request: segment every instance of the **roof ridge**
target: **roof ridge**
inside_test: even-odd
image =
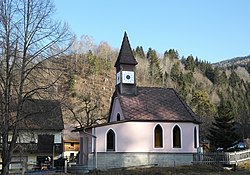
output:
[[[150,87],[146,86],[136,86],[139,88],[146,88],[153,89],[151,88],[156,89],[161,89],[165,90],[163,89],[170,90],[174,90],[175,92],[174,88],[168,88],[170,87],[165,88],[165,87],[154,86]]]

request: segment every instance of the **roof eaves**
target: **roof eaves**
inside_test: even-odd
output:
[[[73,132],[77,132],[89,129],[105,126],[113,125],[129,122],[160,122],[164,123],[169,122],[175,123],[176,122],[181,122],[185,123],[190,122],[199,124],[197,122],[192,120],[193,121],[189,120],[142,120],[134,119],[132,120],[124,120],[112,122],[108,123],[98,124],[86,127],[78,128],[77,128],[71,131]]]
[[[195,123],[201,123],[203,122],[199,121],[198,117],[186,103],[183,99],[182,101],[182,99],[173,88],[171,88],[174,92],[180,101],[183,105],[190,115],[190,117],[191,115]]]

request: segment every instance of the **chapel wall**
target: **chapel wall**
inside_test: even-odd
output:
[[[97,156],[97,169],[101,170],[105,170],[113,168],[131,167],[138,166],[145,166],[149,165],[149,166],[170,167],[187,165],[191,165],[193,160],[193,154],[185,153],[187,154],[173,154],[151,153],[98,153]],[[89,162],[88,166],[91,167],[93,166],[93,154],[89,154]]]

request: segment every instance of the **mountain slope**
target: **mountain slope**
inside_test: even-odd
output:
[[[223,67],[228,67],[234,65],[239,65],[241,66],[249,64],[250,60],[250,55],[242,57],[237,57],[230,59],[222,61],[215,63],[211,64],[214,66]]]

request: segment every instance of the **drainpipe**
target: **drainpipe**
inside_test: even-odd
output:
[[[93,166],[96,171],[97,167],[97,156],[96,145],[96,141],[97,137],[96,136],[91,134],[87,132],[86,133],[85,127],[83,131],[84,133],[85,134],[92,137],[94,139],[93,148],[94,149],[93,152],[94,152],[93,159]],[[95,133],[95,127],[94,129],[94,135]]]

